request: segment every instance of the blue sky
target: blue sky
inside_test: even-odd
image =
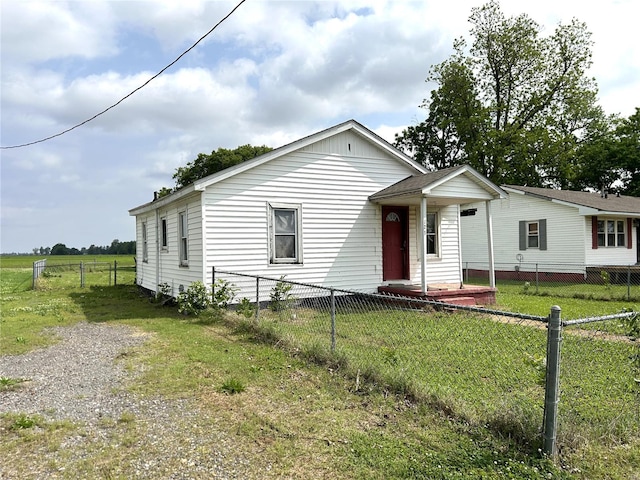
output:
[[[246,144],[279,146],[348,119],[356,119],[388,140],[407,126],[424,119],[424,111],[418,107],[433,86],[424,82],[430,67],[450,56],[454,38],[468,35],[470,9],[483,3],[479,1],[295,1],[248,0],[223,24],[178,63],[131,98],[93,122],[53,140],[23,148],[1,150],[0,252],[25,252],[60,242],[70,246],[109,245],[113,239],[134,240],[134,223],[127,210],[151,200],[155,189],[172,186],[174,170],[195,158],[199,153]],[[0,5],[1,33],[1,142],[3,147],[33,141],[67,129],[111,105],[163,68],[226,15],[238,2],[186,0],[176,1],[53,1],[3,0]],[[592,74],[600,87],[600,103],[607,112],[630,116],[640,104],[640,47],[634,34],[640,9],[636,0],[588,2],[542,0],[535,2],[501,1],[505,15],[527,13],[550,34],[559,22],[568,23],[573,16],[587,23],[594,41]]]

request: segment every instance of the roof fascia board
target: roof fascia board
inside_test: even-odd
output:
[[[496,198],[503,199],[507,197],[507,193],[501,188],[491,183],[489,180],[474,169],[467,165],[464,165],[459,169],[452,172],[444,177],[422,189],[422,194],[427,195],[431,194],[432,190],[460,175],[469,174],[481,183],[485,190],[496,195]]]
[[[178,191],[154,201],[129,210],[129,216],[135,216],[150,211],[152,211],[172,203],[192,194],[196,191],[193,184]]]

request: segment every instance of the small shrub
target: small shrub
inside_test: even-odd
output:
[[[247,319],[252,318],[255,314],[255,307],[248,298],[244,297],[240,302],[236,310],[239,314],[243,315]]]
[[[285,276],[283,274],[272,289],[270,295],[270,301],[269,308],[275,312],[282,312],[288,310],[292,305],[295,299],[291,292],[293,285],[290,283],[284,281]]]
[[[0,391],[7,390],[9,390],[17,387],[20,383],[24,382],[24,379],[5,377],[0,377]]]
[[[225,380],[222,385],[220,389],[222,392],[231,395],[244,392],[245,388],[244,384],[238,380],[234,378],[230,378]]]
[[[37,425],[37,419],[24,414],[21,414],[14,420],[10,427],[10,428],[14,430],[21,429],[28,429],[33,427]]]
[[[525,294],[527,294],[529,290],[531,284],[529,283],[531,282],[525,282],[523,286],[523,290]]]
[[[223,279],[217,279],[213,286],[213,291],[212,300],[213,306],[219,308],[226,309],[228,305],[232,302],[235,297],[237,292],[239,289],[228,281]]]
[[[610,289],[611,288],[610,275],[608,271],[603,270],[600,272],[600,276],[606,289]]]
[[[196,281],[191,284],[186,291],[180,293],[177,298],[178,310],[181,314],[198,316],[200,313],[208,308],[210,304],[210,297],[204,284],[200,281]]]

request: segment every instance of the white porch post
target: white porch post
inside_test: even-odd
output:
[[[463,273],[462,252],[462,245],[461,222],[461,217],[460,215],[461,211],[459,203],[457,206],[458,232],[458,263],[460,283],[460,289],[464,288],[463,287],[463,281],[464,277]]]
[[[427,258],[427,201],[426,196],[423,195],[421,199],[420,214],[420,225],[422,233],[420,246],[421,260],[421,293],[426,296],[427,288],[427,276],[426,278]]]
[[[488,252],[489,274],[489,280],[491,288],[495,288],[495,268],[494,261],[493,238],[492,221],[490,201],[485,201],[486,213],[486,224],[487,232]]]

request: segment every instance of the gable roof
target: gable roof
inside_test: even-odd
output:
[[[504,185],[503,188],[511,193],[518,193],[528,195],[555,202],[577,207],[583,215],[590,215],[599,213],[620,214],[627,214],[633,216],[640,216],[640,198],[631,196],[615,195],[610,195],[604,196],[599,193],[595,193],[579,191],[561,190],[545,188]]]
[[[369,199],[373,201],[396,196],[418,195],[427,194],[435,188],[460,175],[465,175],[471,178],[475,182],[491,193],[497,198],[506,198],[506,193],[499,187],[468,165],[459,165],[432,172],[410,176],[370,196]]]
[[[201,191],[211,185],[290,153],[304,148],[312,144],[346,131],[350,131],[362,137],[417,173],[423,173],[428,172],[425,168],[382,138],[355,120],[352,119],[307,136],[249,160],[225,169],[203,178],[169,195],[129,210],[129,215],[136,215],[162,206],[184,197],[194,192]]]

